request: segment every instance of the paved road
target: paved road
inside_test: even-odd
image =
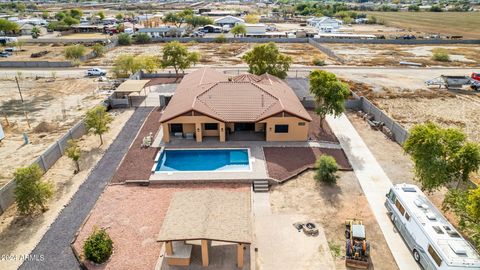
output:
[[[78,263],[70,247],[70,243],[76,232],[95,204],[98,198],[113,175],[121,160],[125,154],[152,108],[138,108],[127,122],[115,140],[98,163],[87,179],[80,187],[70,202],[62,211],[50,228],[32,252],[32,255],[44,256],[44,262],[32,261],[26,261],[21,265],[19,269],[27,269],[38,270],[43,269],[50,270],[63,269],[67,270],[79,269]]]
[[[404,242],[402,238],[394,228],[393,224],[387,215],[386,207],[384,207],[385,195],[392,185],[392,183],[351,123],[343,113],[340,117],[334,118],[331,116],[327,116],[327,121],[333,131],[336,135],[350,162],[359,181],[363,191],[366,197],[393,256],[400,270],[413,270],[420,269],[419,265],[415,262],[411,253]]]

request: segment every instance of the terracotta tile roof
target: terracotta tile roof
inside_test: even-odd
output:
[[[287,112],[311,122],[311,117],[300,102],[298,98],[293,91],[284,81],[271,75],[266,74],[259,76],[251,74],[244,74],[231,78],[222,73],[209,68],[203,68],[186,75],[178,86],[172,99],[164,112],[160,121],[164,122],[189,111],[193,110],[210,116],[224,122],[254,122],[259,121],[281,112]]]

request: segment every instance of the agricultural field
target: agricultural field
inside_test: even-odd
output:
[[[480,14],[477,12],[367,12],[368,15],[372,15],[388,26],[392,26],[421,33],[436,34],[462,36],[468,39],[480,39],[480,32],[476,28],[480,23]]]
[[[336,55],[345,60],[345,64],[351,65],[374,66],[398,66],[400,61],[405,61],[419,63],[425,66],[470,66],[475,67],[480,65],[480,47],[476,45],[441,45],[437,46],[425,45],[402,45],[380,44],[323,44],[327,47],[334,51]],[[432,59],[433,54],[438,51],[442,51],[449,54],[450,60],[445,62],[436,61]]]
[[[247,43],[232,43],[228,44],[212,43],[185,43],[190,51],[197,51],[203,56],[198,66],[203,66],[210,65],[221,66],[244,65],[241,58],[245,53],[253,48],[257,44]],[[294,43],[276,44],[282,53],[292,56],[294,65],[311,65],[314,59],[324,60],[327,64],[335,63],[324,54],[310,44]],[[160,55],[164,44],[159,43],[153,44],[125,46],[120,46],[106,53],[104,57],[96,59],[91,59],[88,63],[89,65],[112,66],[116,57],[122,54],[145,55]]]
[[[86,111],[104,99],[105,95],[97,91],[99,84],[90,78],[41,78],[37,79],[31,78],[20,78],[19,83],[24,101],[22,104],[15,80],[2,78],[0,82],[2,89],[0,93],[0,120],[5,133],[5,138],[0,144],[0,187],[11,179],[16,168],[29,164],[82,118]],[[30,143],[25,146],[23,136],[24,131],[28,136]]]

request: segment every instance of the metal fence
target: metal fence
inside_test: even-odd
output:
[[[59,139],[54,143],[41,155],[31,164],[38,164],[43,170],[45,172],[52,167],[59,158],[63,156],[65,149],[66,149],[68,140],[73,139],[78,139],[88,132],[87,131],[83,120],[81,120],[73,127]],[[0,215],[13,203],[15,199],[14,194],[15,182],[12,178],[7,184],[0,188]]]

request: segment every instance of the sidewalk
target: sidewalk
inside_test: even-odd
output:
[[[386,207],[384,207],[385,195],[392,185],[390,180],[348,119],[343,113],[340,117],[334,118],[330,115],[326,118],[331,128],[337,137],[348,158],[359,181],[361,186],[384,236],[392,254],[398,266],[402,270],[411,270],[420,269],[419,265],[414,261],[413,256],[400,235],[387,215]]]

